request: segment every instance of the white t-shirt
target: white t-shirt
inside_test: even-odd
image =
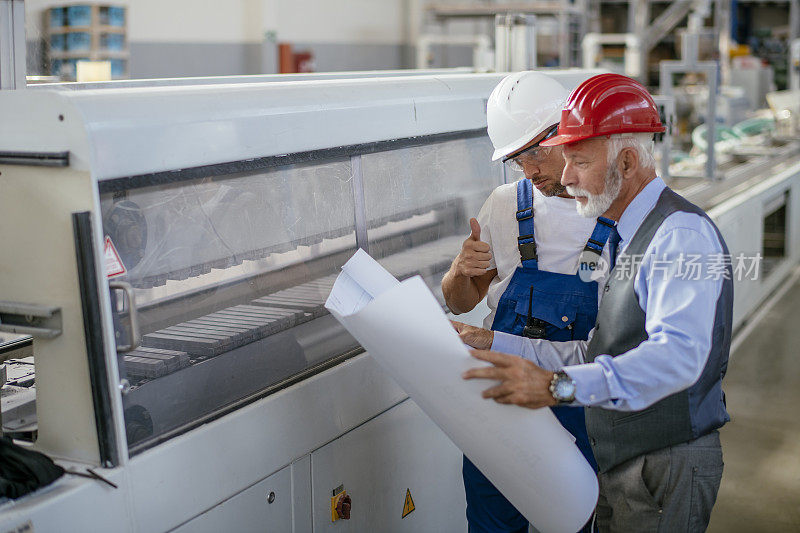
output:
[[[558,197],[545,197],[533,186],[534,229],[538,258],[538,266],[540,270],[564,274],[577,274],[580,256],[596,224],[596,219],[579,216],[576,207],[576,200]],[[484,320],[484,328],[491,328],[499,301],[521,261],[518,246],[519,228],[517,219],[516,182],[497,187],[487,199],[476,218],[481,226],[481,240],[490,245],[492,256],[489,269],[497,268],[497,275],[490,283],[487,295],[487,304],[491,312]],[[608,262],[608,245],[603,248],[603,257]],[[602,291],[602,282],[598,286],[598,302]]]

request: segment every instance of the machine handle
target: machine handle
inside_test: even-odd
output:
[[[130,337],[128,345],[117,345],[117,353],[133,351],[137,346],[138,348],[141,339],[138,324],[138,318],[133,289],[129,283],[121,281],[109,281],[109,288],[112,290],[120,290],[127,296],[129,312],[128,314]]]

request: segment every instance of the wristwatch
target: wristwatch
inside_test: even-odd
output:
[[[564,370],[555,372],[550,384],[549,389],[554,399],[560,404],[572,403],[575,399],[575,393],[576,387],[574,382]]]

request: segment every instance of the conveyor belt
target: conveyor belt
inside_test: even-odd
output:
[[[125,370],[129,377],[136,378],[152,379],[167,375],[166,365],[163,361],[130,355],[129,355],[124,357],[125,365]]]
[[[131,376],[151,379],[176,370],[154,356],[158,349],[187,354],[193,358],[213,357],[327,314],[324,304],[338,275],[336,273],[260,297],[248,303],[227,308],[144,335],[142,341],[143,348],[128,354],[125,359],[128,372]],[[462,243],[464,236],[453,236],[421,245],[380,259],[385,268],[401,280],[417,274],[427,277],[446,271]]]
[[[796,141],[790,141],[784,145],[771,147],[767,155],[752,158],[742,163],[733,166],[722,172],[719,180],[709,180],[703,177],[671,176],[666,183],[674,190],[706,211],[737,195],[750,189],[756,184],[760,183],[767,176],[773,176],[792,165],[800,161],[800,144]]]
[[[124,355],[125,370],[130,378],[139,379],[145,378],[152,379],[163,376],[190,365],[189,355],[185,352],[144,347],[140,347]]]
[[[297,286],[282,290],[254,300],[251,304],[258,305],[299,309],[312,314],[314,319],[327,313],[324,305],[338,274],[324,277]]]

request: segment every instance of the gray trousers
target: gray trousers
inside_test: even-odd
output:
[[[714,431],[690,442],[672,446],[633,458],[598,476],[600,491],[596,514],[596,520],[600,532],[666,532],[704,532],[707,528],[712,508],[716,499],[723,471],[722,451],[718,431]]]

